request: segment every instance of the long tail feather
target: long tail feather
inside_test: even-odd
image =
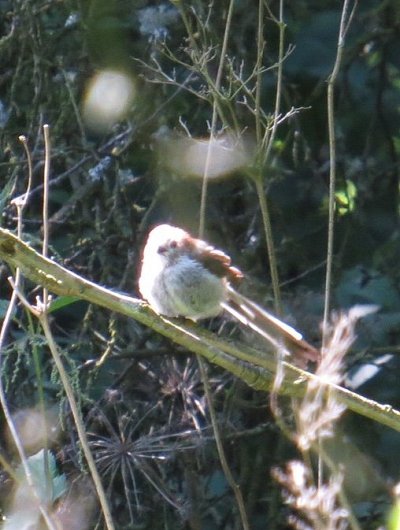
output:
[[[313,362],[317,362],[320,356],[320,352],[314,347],[304,340],[302,335],[296,330],[255,303],[239,293],[229,285],[228,288],[229,300],[223,304],[224,309],[244,324],[248,326],[259,334],[269,342],[275,348],[283,350],[294,355],[300,365],[305,366],[309,361]]]

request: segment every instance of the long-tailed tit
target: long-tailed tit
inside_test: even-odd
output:
[[[318,350],[306,342],[296,330],[236,291],[231,285],[244,277],[240,270],[232,266],[230,257],[201,240],[192,237],[185,231],[177,227],[163,224],[154,228],[149,235],[143,253],[142,265],[139,281],[139,289],[143,297],[158,314],[173,317],[184,317],[195,321],[218,315],[224,309],[240,321],[250,327],[265,338],[277,348],[294,354],[302,366],[309,361],[317,362],[319,355]]]

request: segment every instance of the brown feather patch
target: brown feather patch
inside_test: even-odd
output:
[[[243,278],[243,273],[237,268],[231,265],[231,258],[222,251],[217,249],[201,240],[190,237],[181,242],[181,243],[187,250],[193,253],[206,269],[219,277],[224,278],[231,282],[236,283]]]

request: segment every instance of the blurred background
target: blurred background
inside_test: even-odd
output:
[[[50,204],[51,255],[61,264],[100,284],[136,296],[141,244],[150,228],[163,221],[198,233],[202,176],[207,169],[209,178],[205,223],[207,240],[229,253],[247,278],[242,290],[265,307],[273,307],[267,251],[255,181],[259,176],[269,205],[285,314],[314,343],[319,345],[324,293],[329,179],[329,156],[326,91],[336,54],[341,2],[301,0],[284,5],[285,37],[280,122],[266,158],[262,137],[271,133],[276,94],[279,41],[278,1],[265,2],[262,57],[257,42],[259,1],[236,0],[219,87],[215,86],[230,2],[122,0],[0,0],[0,200],[3,228],[15,229],[16,215],[10,200],[26,191],[27,163],[19,135],[26,135],[33,160],[33,184],[24,220],[24,239],[40,249],[44,152],[42,126],[49,123],[52,142]],[[196,358],[137,323],[79,301],[52,313],[53,330],[76,388],[94,455],[106,488],[118,528],[234,529],[239,522],[231,491],[220,468]],[[348,357],[346,385],[372,398],[399,408],[400,240],[399,224],[400,88],[400,5],[397,0],[363,0],[357,7],[348,33],[335,93],[337,168],[336,217],[333,305],[338,311],[359,303],[378,304],[381,310],[358,325],[358,339]],[[277,428],[265,395],[254,391],[221,369],[209,366],[209,377],[229,463],[242,489],[252,528],[286,528],[287,511],[270,470],[296,456],[296,450]],[[11,329],[2,367],[9,403],[22,427],[28,421],[28,440],[37,425],[38,386],[42,386],[54,431],[50,445],[77,501],[91,495],[77,438],[64,394],[40,333],[21,307]],[[399,477],[398,433],[347,413],[331,446],[332,455],[348,469],[348,493],[364,529],[378,527],[390,503],[386,490]],[[203,324],[224,335],[254,342],[253,336],[224,317]],[[7,265],[0,264],[0,310],[4,313],[10,294]],[[0,476],[0,503],[6,512],[12,485],[5,470]],[[95,527],[97,514],[91,507],[70,528]],[[0,449],[7,461],[13,462],[14,449],[4,433]],[[41,366],[40,385],[32,356],[34,349]],[[108,358],[100,368],[93,364],[107,351]],[[35,297],[35,288],[26,281],[27,296]],[[27,447],[28,454],[37,452],[44,442]],[[218,116],[210,141],[213,107]]]

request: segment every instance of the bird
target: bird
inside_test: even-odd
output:
[[[276,349],[287,354],[293,354],[299,366],[307,366],[308,362],[317,363],[321,352],[302,338],[302,334],[280,319],[237,291],[235,287],[244,277],[242,271],[231,264],[231,258],[224,252],[214,247],[201,239],[193,237],[186,231],[181,228],[167,224],[159,224],[151,230],[144,246],[138,284],[141,295],[156,313],[168,317],[182,317],[195,321],[214,317],[225,311],[263,337]]]

